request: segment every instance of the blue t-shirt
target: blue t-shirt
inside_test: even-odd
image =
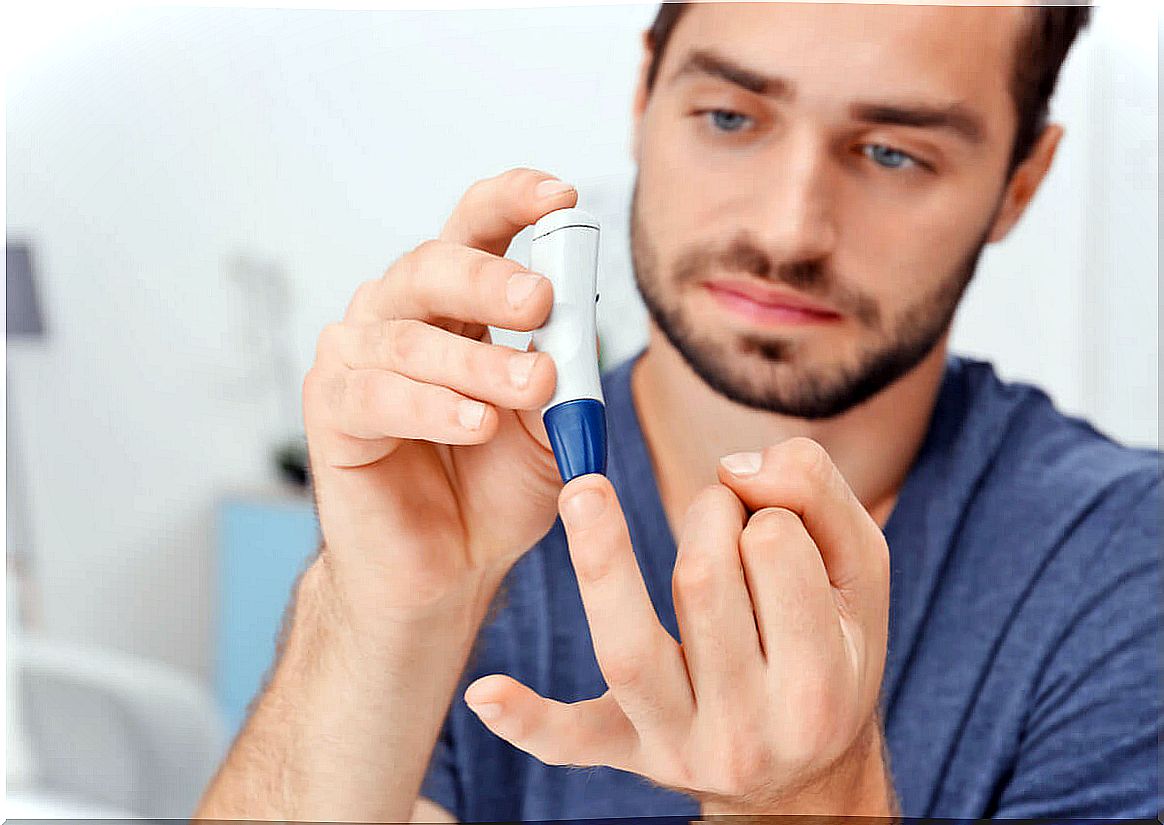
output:
[[[880,705],[893,778],[903,815],[911,817],[1155,817],[1161,807],[1157,759],[1161,722],[1159,647],[1161,474],[1160,453],[1118,446],[1081,421],[1064,416],[1034,387],[1001,382],[988,364],[951,357],[925,440],[885,529],[891,557],[890,637]],[[547,697],[571,703],[604,693],[560,520],[513,568],[475,649],[431,759],[421,793],[465,821],[534,820],[644,816],[695,817],[699,806],[693,799],[613,768],[548,767],[489,733],[461,698],[467,683],[488,673],[507,673]],[[604,375],[609,433],[608,474],[624,508],[638,561],[662,625],[679,638],[669,582],[676,551],[629,389],[634,358]]]

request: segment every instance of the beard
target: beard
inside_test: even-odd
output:
[[[906,374],[926,358],[949,329],[960,300],[975,271],[993,219],[989,220],[972,248],[937,285],[915,299],[893,319],[886,319],[876,299],[841,282],[821,260],[801,260],[777,264],[757,245],[741,234],[723,249],[693,246],[679,253],[671,273],[659,272],[657,251],[642,220],[637,178],[632,201],[630,241],[635,281],[652,320],[697,375],[719,394],[746,407],[804,419],[828,419],[859,405]],[[823,299],[868,332],[871,340],[846,360],[820,364],[805,363],[800,342],[790,337],[741,332],[726,341],[699,332],[678,300],[685,286],[705,281],[718,272],[746,274]]]

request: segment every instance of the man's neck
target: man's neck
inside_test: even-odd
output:
[[[799,435],[812,438],[824,447],[862,503],[880,525],[884,526],[925,436],[945,366],[947,343],[945,336],[915,369],[864,403],[835,418],[816,422],[750,409],[725,398],[706,385],[653,323],[648,348],[633,368],[631,379],[632,394],[659,485],[660,496],[673,532],[678,538],[682,515],[701,488],[715,482],[718,458],[734,452],[757,451]]]

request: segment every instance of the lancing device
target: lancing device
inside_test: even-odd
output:
[[[607,438],[605,412],[596,348],[597,262],[598,258],[599,224],[593,216],[580,209],[566,208],[546,214],[534,226],[530,250],[530,269],[548,278],[553,286],[554,297],[551,312],[545,324],[532,334],[536,350],[550,354],[556,366],[557,384],[550,401],[542,408],[543,419],[563,482],[588,473],[606,473]]]

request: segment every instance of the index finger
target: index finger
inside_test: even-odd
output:
[[[843,591],[852,590],[877,594],[883,591],[888,575],[888,553],[881,530],[853,492],[822,446],[807,438],[794,438],[763,451],[761,462],[750,472],[735,472],[722,461],[718,470],[721,481],[735,491],[750,510],[778,507],[790,510],[800,517],[821,554],[832,585]]]
[[[576,206],[578,194],[574,187],[545,172],[519,167],[474,183],[465,193],[449,217],[439,237],[443,240],[479,249],[499,256],[504,254],[515,235],[551,211]]]
[[[616,701],[641,734],[663,729],[673,729],[690,713],[694,702],[680,647],[658,620],[634,553],[626,521],[610,481],[598,474],[577,477],[565,485],[558,501],[599,667]]]

